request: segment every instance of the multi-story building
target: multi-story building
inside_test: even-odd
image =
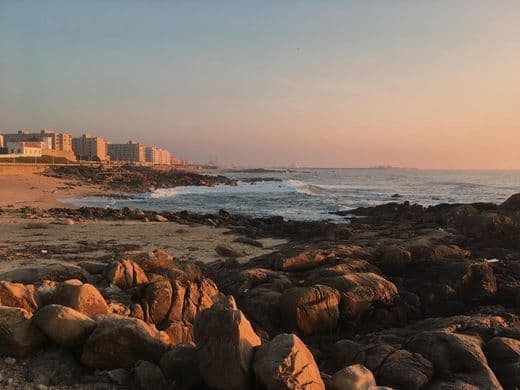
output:
[[[129,141],[128,143],[124,144],[108,144],[108,153],[112,161],[119,161],[130,162],[145,163],[145,145],[141,143],[133,141]]]
[[[182,159],[173,155],[171,155],[171,157],[170,161],[171,165],[187,165],[187,160]]]
[[[4,139],[2,134],[0,134],[0,148],[3,148],[4,146]]]
[[[6,145],[7,152],[8,154],[28,156],[29,157],[42,157],[42,143],[20,141],[22,142],[7,142]]]
[[[43,130],[38,133],[34,133],[30,130],[24,130],[26,129],[16,132],[18,133],[4,134],[4,142],[32,142],[43,143],[43,149],[47,149],[64,152],[72,152],[72,135],[68,133],[59,133],[46,129]]]
[[[156,147],[146,147],[145,152],[145,158],[146,162],[153,164],[169,165],[171,161],[171,155],[169,151]]]
[[[89,134],[84,134],[80,137],[72,139],[72,148],[78,160],[97,161],[108,161],[107,147],[107,143],[104,138],[100,137],[95,137]]]

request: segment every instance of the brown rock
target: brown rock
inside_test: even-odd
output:
[[[85,366],[104,369],[121,368],[130,368],[134,366],[137,361],[144,359],[153,362],[158,362],[160,358],[167,348],[168,344],[168,337],[163,333],[158,331],[153,327],[138,319],[111,314],[103,316],[99,321],[96,328],[84,344],[81,361]]]
[[[137,389],[147,390],[146,389],[166,390],[168,387],[166,380],[161,370],[157,365],[147,361],[138,361],[134,368],[134,374],[135,382]]]
[[[70,307],[90,317],[99,314],[109,313],[110,309],[99,291],[92,284],[79,284],[76,282],[64,282],[57,287],[52,299],[52,303]]]
[[[342,318],[349,320],[355,319],[366,312],[375,304],[391,305],[399,295],[396,286],[391,282],[379,275],[372,273],[352,273],[336,277],[322,280],[321,283],[337,289],[341,295],[340,313]]]
[[[194,336],[196,343],[200,370],[206,384],[211,387],[219,389],[249,389],[252,381],[252,371],[251,364],[255,347],[260,345],[261,341],[252,328],[250,323],[236,306],[232,297],[215,304],[210,308],[197,313],[194,324]]]
[[[86,282],[89,278],[89,274],[82,268],[72,264],[57,263],[43,266],[18,269],[6,272],[0,274],[0,280],[26,284],[33,284],[37,282],[41,282],[44,280],[50,280],[59,282],[71,279],[77,279]]]
[[[41,346],[44,342],[45,338],[36,326],[31,321],[32,314],[24,309],[12,307],[0,306],[0,355],[5,355],[9,356],[22,357],[35,350]]]
[[[302,341],[295,334],[279,334],[269,342],[260,346],[254,356],[253,369],[258,380],[267,390],[282,389],[293,389],[324,390],[325,387],[318,368],[316,364],[313,356]]]
[[[316,267],[328,261],[336,258],[336,252],[332,251],[320,250],[306,250],[294,256],[290,257],[286,257],[279,259],[275,262],[275,269],[283,271],[299,271],[311,269]]]
[[[166,279],[162,278],[147,285],[144,292],[141,305],[143,310],[145,320],[155,324],[159,324],[165,320],[170,310],[173,292],[171,283]]]
[[[201,384],[203,381],[199,368],[199,364],[197,356],[197,352],[195,346],[191,344],[180,344],[167,351],[161,358],[159,364],[165,376],[169,379],[175,381],[176,384],[182,388],[189,388]]]
[[[299,330],[306,334],[311,334],[329,332],[336,328],[339,316],[339,309],[340,295],[336,289],[325,286],[317,285],[312,287],[295,287],[284,292],[280,300],[280,311],[286,327],[291,330]]]
[[[0,305],[4,306],[17,307],[22,308],[32,313],[37,310],[40,305],[39,298],[33,285],[26,285],[4,281],[0,281]]]
[[[89,317],[69,307],[54,304],[45,306],[33,315],[33,321],[46,336],[55,343],[66,348],[71,348],[82,344],[96,326],[96,322]]]
[[[332,390],[372,390],[376,383],[375,379],[371,371],[359,363],[355,365],[349,366],[342,369],[335,373],[327,385],[327,389]]]
[[[488,342],[485,352],[491,367],[503,386],[508,389],[520,388],[520,341],[515,339],[503,337],[495,337]]]
[[[138,264],[129,260],[123,260],[119,261],[116,261],[110,264],[106,272],[106,276],[110,283],[115,285],[123,289],[129,289],[144,284],[148,282],[148,277]]]
[[[231,247],[226,245],[221,244],[215,247],[215,249],[216,253],[220,255],[220,256],[234,258],[241,257],[245,255],[241,252]]]
[[[436,373],[442,377],[448,375],[455,375],[460,379],[479,388],[501,388],[499,383],[492,370],[489,368],[487,360],[482,350],[482,340],[477,336],[473,336],[462,334],[450,333],[446,331],[424,331],[410,338],[407,343],[407,349],[417,352],[433,363]]]

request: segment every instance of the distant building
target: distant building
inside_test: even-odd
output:
[[[4,135],[0,134],[0,148],[3,148],[4,146],[4,141],[3,136]]]
[[[170,152],[164,149],[159,148],[155,147],[145,147],[145,158],[146,162],[157,165],[158,164],[165,165],[169,165],[171,162],[171,156]]]
[[[41,143],[23,142],[7,142],[6,145],[7,153],[13,155],[21,155],[29,157],[42,157],[42,147]]]
[[[97,161],[106,161],[109,159],[107,151],[107,143],[104,138],[100,137],[95,137],[89,134],[84,134],[80,137],[72,139],[72,148],[78,160]]]
[[[131,141],[125,144],[108,144],[108,153],[112,161],[133,162],[139,163],[143,163],[146,161],[145,156],[145,145],[141,143]]]
[[[187,160],[182,159],[173,155],[171,155],[170,162],[171,165],[183,165],[181,166],[187,165]]]

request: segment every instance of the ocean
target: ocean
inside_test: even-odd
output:
[[[251,216],[266,216],[281,215],[287,219],[300,220],[323,220],[328,219],[338,221],[343,218],[330,213],[366,206],[376,205],[392,201],[401,202],[407,201],[424,205],[433,205],[441,203],[502,202],[511,195],[520,191],[520,171],[474,171],[395,169],[295,169],[286,171],[242,172],[221,172],[226,176],[241,179],[238,186],[221,185],[213,187],[179,187],[167,189],[159,189],[128,199],[114,199],[99,197],[94,197],[79,199],[64,199],[66,203],[77,206],[92,206],[118,208],[129,207],[160,211],[179,211],[186,210],[199,213],[211,213],[223,209],[235,213]],[[251,179],[260,181],[249,183]]]

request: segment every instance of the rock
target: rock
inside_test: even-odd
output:
[[[138,361],[134,368],[134,374],[135,382],[137,389],[149,389],[166,390],[168,387],[166,380],[161,370],[157,365],[150,362],[140,360],[142,361]]]
[[[46,336],[55,343],[63,347],[70,348],[81,345],[86,339],[96,326],[96,322],[89,317],[69,307],[54,304],[42,307],[33,317],[33,321]]]
[[[18,361],[14,358],[10,357],[6,357],[4,360],[4,362],[8,365],[13,365]]]
[[[432,363],[417,353],[412,353],[407,350],[397,348],[385,343],[376,343],[363,345],[350,340],[340,340],[334,346],[334,355],[338,366],[357,364],[362,364],[372,371],[378,383],[399,389],[406,390],[422,389],[431,379],[434,371]]]
[[[211,308],[202,311],[197,314],[194,324],[194,336],[196,344],[200,370],[205,383],[209,386],[218,389],[249,389],[252,383],[252,371],[251,364],[255,347],[260,345],[261,341],[252,328],[250,323],[237,307],[232,297],[214,304]]]
[[[165,217],[160,215],[161,214],[155,214],[154,219],[157,222],[168,222],[168,218]]]
[[[89,273],[95,275],[101,274],[105,273],[107,268],[107,264],[94,261],[82,261],[77,263],[78,267],[79,266]]]
[[[44,343],[45,339],[37,327],[33,325],[31,320],[32,314],[24,309],[4,306],[0,306],[0,355],[9,356],[22,357],[39,348]]]
[[[268,390],[281,389],[300,389],[317,390],[326,389],[313,356],[302,341],[295,334],[279,334],[269,342],[260,346],[257,350],[254,357],[253,368],[258,381]]]
[[[197,282],[192,282],[177,280],[171,281],[173,294],[170,309],[167,318],[170,321],[180,321],[186,323],[193,323],[196,315],[201,311],[212,306],[214,297],[218,294],[218,290],[214,282],[208,278],[204,278]]]
[[[143,315],[147,322],[158,324],[162,323],[166,318],[170,310],[172,301],[173,291],[170,281],[166,279],[160,279],[148,284],[145,288],[141,306],[143,311]]]
[[[383,250],[381,257],[382,268],[390,270],[390,271],[394,268],[400,268],[405,267],[412,262],[412,254],[410,250],[401,246],[393,246],[387,248]]]
[[[194,345],[190,344],[180,344],[167,351],[161,358],[159,364],[165,376],[169,379],[175,381],[176,385],[182,388],[191,388],[202,383],[203,381],[199,368],[199,364],[197,356],[197,351]]]
[[[216,253],[220,255],[220,256],[234,258],[241,257],[245,255],[241,252],[229,246],[221,244],[221,245],[216,246],[215,249]]]
[[[335,329],[338,324],[340,295],[337,290],[326,286],[317,285],[312,287],[295,287],[284,292],[280,299],[280,311],[286,327],[290,330],[299,330],[306,334],[324,333],[329,332]]]
[[[491,367],[503,386],[507,389],[520,388],[520,341],[515,339],[503,337],[495,337],[488,342],[485,350],[489,363]]]
[[[76,282],[64,282],[57,286],[56,290],[52,299],[52,303],[72,308],[79,312],[91,317],[97,314],[102,314],[109,313],[110,309],[100,292],[92,284],[79,284]]]
[[[22,308],[32,313],[37,310],[41,303],[33,285],[25,285],[17,283],[13,283],[6,281],[0,281],[0,305],[4,306],[17,307]]]
[[[419,353],[434,364],[436,373],[442,377],[452,375],[456,375],[458,379],[477,387],[482,388],[501,388],[499,383],[492,370],[489,368],[487,360],[482,350],[482,340],[477,336],[473,336],[462,334],[450,333],[446,331],[425,331],[412,336],[407,342],[406,349]]]
[[[314,268],[326,262],[336,258],[336,251],[314,250],[305,250],[294,256],[281,258],[276,261],[274,266],[277,270],[294,272],[295,271],[301,271]]]
[[[327,389],[332,390],[372,390],[376,383],[375,379],[371,371],[359,363],[355,365],[349,366],[342,369],[334,374],[328,384]]]
[[[248,245],[260,248],[263,248],[264,246],[262,242],[250,238],[244,237],[237,237],[234,241],[234,242]]]
[[[36,385],[54,386],[61,385],[73,385],[79,380],[82,370],[78,363],[71,354],[66,351],[62,350],[51,349],[42,351],[29,361],[26,373],[26,379]]]
[[[398,296],[398,291],[396,286],[391,282],[379,275],[372,273],[352,273],[336,277],[320,280],[321,283],[334,288],[339,291],[341,295],[340,312],[342,318],[346,320],[352,320],[356,319],[372,308],[374,304],[390,305],[394,303]]]
[[[138,264],[129,260],[122,260],[120,261],[115,261],[108,266],[106,273],[106,277],[108,281],[122,289],[129,289],[144,284],[148,282],[148,277]]]
[[[144,359],[153,362],[158,362],[168,345],[168,337],[142,321],[134,318],[118,316],[113,314],[104,316],[100,319],[95,329],[84,344],[81,361],[85,366],[104,369],[121,368],[130,368],[134,366],[137,361]]]
[[[159,270],[164,270],[171,269],[174,265],[173,260],[173,256],[162,250],[157,250],[143,253],[140,252],[134,255],[124,254],[127,258],[135,262],[146,272],[156,272]]]
[[[0,274],[0,280],[26,284],[32,284],[46,280],[50,280],[59,282],[71,279],[77,279],[86,282],[89,278],[89,274],[82,268],[73,264],[58,263],[42,266],[18,269],[6,272]]]
[[[181,321],[170,321],[161,325],[161,331],[167,334],[169,338],[169,344],[174,345],[193,342],[193,332],[191,323],[185,323]]]
[[[125,369],[121,368],[117,369],[106,371],[103,373],[109,378],[110,382],[121,386],[131,387],[133,378],[132,373]]]
[[[397,389],[408,390],[416,390],[421,389],[427,385],[433,376],[434,371],[433,364],[418,353],[412,353],[406,350],[401,349],[393,352],[385,359],[383,364],[379,369],[377,375],[378,383],[391,386]]]

